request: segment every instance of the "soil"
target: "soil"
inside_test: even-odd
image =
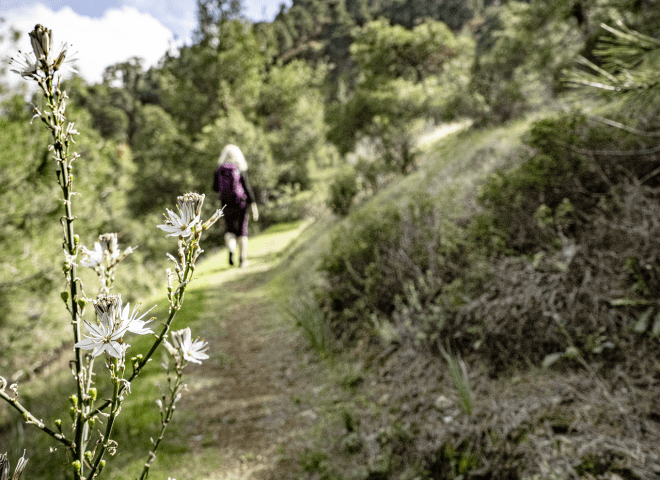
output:
[[[189,392],[182,401],[181,409],[196,411],[197,420],[190,430],[204,434],[190,436],[190,445],[193,455],[207,449],[216,449],[221,462],[221,468],[205,478],[214,479],[282,479],[297,478],[300,472],[296,454],[303,448],[303,435],[312,425],[317,415],[300,401],[301,394],[314,388],[314,379],[301,372],[301,358],[304,354],[301,340],[276,303],[265,292],[275,266],[272,262],[263,263],[253,256],[252,265],[244,269],[233,269],[213,276],[204,293],[204,313],[201,319],[202,335],[216,352],[222,352],[220,361],[207,363],[187,378]],[[286,246],[273,242],[261,256],[271,256]]]

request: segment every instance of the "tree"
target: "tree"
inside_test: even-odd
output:
[[[242,0],[197,0],[197,10],[198,28],[196,32],[197,40],[202,41],[210,34],[216,35],[220,33],[219,29],[225,22],[240,19],[244,8]]]
[[[355,41],[350,48],[351,54],[359,69],[362,80],[347,101],[333,106],[328,113],[331,126],[329,137],[344,154],[351,150],[361,137],[370,137],[387,169],[406,173],[413,166],[415,154],[410,129],[411,122],[427,113],[434,94],[434,85],[446,62],[456,55],[458,44],[453,34],[444,23],[428,20],[409,31],[398,25],[391,26],[385,18],[368,23],[354,32]]]
[[[165,61],[159,81],[159,86],[163,108],[175,118],[183,122],[188,133],[194,134],[200,132],[203,126],[210,123],[222,112],[226,112],[231,108],[238,108],[246,114],[253,111],[257,102],[265,64],[265,58],[260,46],[260,42],[250,24],[239,20],[227,20],[222,25],[222,34],[208,31],[204,40],[191,46],[182,46],[178,57],[169,57]]]
[[[566,73],[566,80],[571,84],[595,88],[610,97],[614,97],[625,104],[625,109],[631,109],[633,114],[644,112],[655,117],[660,106],[660,78],[658,74],[658,61],[660,57],[660,40],[630,29],[619,21],[616,28],[601,23],[601,27],[610,34],[601,36],[594,53],[600,62],[600,66],[584,57],[579,56],[579,63],[585,68],[581,70],[575,69]]]
[[[324,163],[323,145],[325,141],[324,107],[320,87],[327,71],[324,67],[312,68],[299,59],[283,66],[273,66],[262,88],[257,112],[261,123],[268,136],[275,161],[279,166],[279,183],[284,184],[298,184],[303,190],[311,187],[308,169],[309,162]]]
[[[173,118],[159,106],[153,105],[147,105],[141,108],[136,120],[136,129],[132,145],[132,153],[137,170],[136,175],[140,182],[136,183],[130,194],[131,208],[136,216],[140,216],[155,210],[162,209],[162,205],[172,201],[172,192],[182,192],[189,191],[194,181],[193,173],[189,167],[189,161],[181,161],[189,158],[190,148],[186,137],[180,134]]]
[[[444,63],[455,54],[455,38],[446,25],[440,22],[426,21],[409,31],[398,25],[391,26],[387,20],[380,19],[367,24],[356,32],[355,40],[350,50],[354,59],[369,82],[378,82],[385,78],[401,78],[415,82],[421,82],[426,77],[440,73]]]

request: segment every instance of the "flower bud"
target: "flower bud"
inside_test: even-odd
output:
[[[92,458],[92,452],[90,451],[85,451],[84,455],[86,460],[89,462],[91,462]]]
[[[69,397],[69,400],[73,407],[76,407],[78,402],[78,398],[77,395],[74,394]]]
[[[94,427],[96,420],[94,417],[90,419],[89,420],[88,422],[90,429]]]
[[[92,401],[95,401],[97,397],[97,389],[95,388],[90,388],[88,394],[89,392],[90,397]]]
[[[75,472],[79,473],[81,470],[81,463],[79,460],[75,460],[77,461],[72,462],[72,466]]]
[[[33,50],[38,61],[42,56],[47,57],[51,50],[52,38],[52,30],[46,28],[39,24],[37,24],[32,32],[29,33]]]
[[[101,462],[99,464],[99,470],[98,468],[99,473],[102,471],[106,464],[106,462],[105,460],[101,460]]]

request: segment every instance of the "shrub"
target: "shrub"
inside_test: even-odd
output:
[[[339,174],[330,185],[330,195],[328,201],[328,206],[336,215],[347,216],[353,201],[359,190],[355,171],[351,169]]]
[[[658,219],[660,187],[650,162],[640,162],[638,155],[620,153],[631,148],[630,134],[590,124],[582,114],[570,113],[535,123],[526,136],[527,156],[515,168],[495,173],[484,182],[478,195],[479,214],[459,223],[443,216],[432,200],[414,200],[403,206],[393,204],[353,212],[338,230],[322,266],[329,280],[325,299],[334,332],[348,339],[366,331],[386,343],[426,349],[439,355],[438,342],[450,341],[452,349],[464,357],[475,355],[484,360],[492,373],[531,363],[541,365],[546,357],[574,352],[614,362],[625,361],[632,369],[634,353],[647,351],[660,335],[660,313],[655,304],[660,292],[660,257],[656,254],[660,223]],[[599,151],[590,154],[589,145],[599,145]]]
[[[427,276],[434,279],[434,287],[451,283],[459,274],[466,262],[462,250],[461,229],[449,219],[442,217],[429,198],[416,198],[402,208],[393,203],[378,209],[369,208],[352,215],[337,231],[332,239],[330,252],[324,257],[321,268],[327,275],[329,285],[325,297],[335,333],[351,337],[359,329],[370,325],[367,320],[374,315],[389,317],[395,309],[397,302],[405,292],[405,285],[410,282],[414,283]],[[435,292],[429,291],[428,295],[432,297],[437,293],[437,287]]]

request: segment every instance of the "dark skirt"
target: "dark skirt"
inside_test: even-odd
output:
[[[237,236],[247,236],[248,232],[248,208],[247,204],[243,204],[239,205],[227,205],[223,210],[225,222],[226,230],[227,233],[232,233]]]

